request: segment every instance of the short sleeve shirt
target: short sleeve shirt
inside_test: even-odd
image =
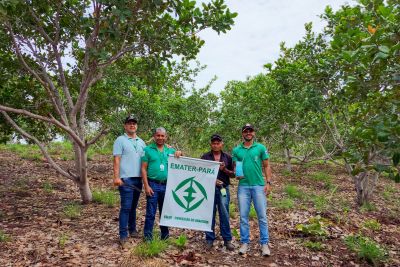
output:
[[[240,180],[239,185],[248,185],[250,186],[265,185],[262,170],[262,161],[270,158],[267,148],[263,145],[255,141],[248,149],[243,144],[243,143],[234,148],[232,155],[233,162],[241,161],[243,165],[244,178]]]
[[[123,135],[118,137],[114,143],[113,148],[113,156],[121,156],[120,165],[120,178],[141,177],[141,156],[143,155],[143,151],[146,146],[143,140],[138,137],[134,138],[129,137],[126,133]]]
[[[147,170],[147,174],[148,178],[156,180],[163,181],[167,180],[168,166],[168,159],[170,155],[176,153],[174,148],[168,148],[165,144],[162,153],[154,142],[147,146],[144,150],[143,156],[142,156],[141,160],[148,163]]]

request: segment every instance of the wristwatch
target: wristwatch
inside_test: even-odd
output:
[[[271,181],[266,181],[267,184],[272,185]]]

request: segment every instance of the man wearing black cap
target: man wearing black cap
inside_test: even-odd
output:
[[[247,124],[242,127],[242,135],[244,142],[234,148],[232,155],[236,168],[236,176],[240,179],[238,189],[238,199],[240,215],[240,226],[241,246],[238,253],[243,254],[247,253],[250,238],[249,215],[251,205],[252,201],[257,214],[260,233],[261,252],[263,256],[270,256],[270,250],[268,245],[269,241],[269,235],[268,228],[266,195],[271,191],[271,183],[272,173],[268,162],[269,154],[265,146],[255,141],[255,130],[252,124]],[[241,166],[242,173],[238,174]]]
[[[138,237],[138,233],[136,227],[136,210],[142,188],[141,169],[141,156],[146,145],[143,140],[136,135],[137,129],[137,124],[138,120],[135,116],[131,115],[125,119],[124,124],[125,133],[117,138],[113,146],[114,164],[114,185],[118,186],[120,194],[120,200],[121,204],[119,216],[119,238],[121,246],[125,248],[127,244],[128,230],[131,237]]]
[[[207,160],[217,161],[220,162],[220,168],[217,176],[215,192],[212,226],[212,232],[206,232],[206,241],[207,249],[211,249],[216,238],[215,235],[215,223],[216,211],[218,207],[220,225],[220,229],[221,235],[224,241],[224,246],[230,251],[235,250],[231,243],[232,237],[229,221],[229,206],[230,196],[229,191],[230,177],[234,176],[232,159],[231,156],[222,151],[223,145],[223,141],[221,136],[217,134],[213,134],[210,141],[211,151],[205,154],[200,158]]]

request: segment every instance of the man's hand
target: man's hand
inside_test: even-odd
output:
[[[266,183],[265,187],[264,185],[264,191],[267,196],[269,195],[272,189],[271,185],[269,183]]]
[[[114,186],[122,186],[123,185],[123,181],[119,178],[114,178],[113,182]]]
[[[149,186],[145,186],[145,192],[147,196],[153,196],[154,194],[154,193],[151,187]]]
[[[225,167],[225,163],[224,162],[220,162],[220,165],[219,170],[224,171]]]
[[[216,182],[216,186],[222,186],[223,185],[223,181],[217,179]]]
[[[174,154],[175,157],[178,158],[182,156],[183,155],[182,151],[176,151]]]

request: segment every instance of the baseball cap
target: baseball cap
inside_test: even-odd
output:
[[[126,118],[124,122],[125,124],[131,121],[134,121],[136,124],[138,122],[137,118],[132,114],[127,117]]]
[[[210,139],[212,143],[212,141],[222,141],[223,140],[221,136],[217,134],[213,134]]]
[[[245,124],[242,128],[242,132],[245,130],[250,129],[254,131],[255,130],[254,126],[249,123]]]

